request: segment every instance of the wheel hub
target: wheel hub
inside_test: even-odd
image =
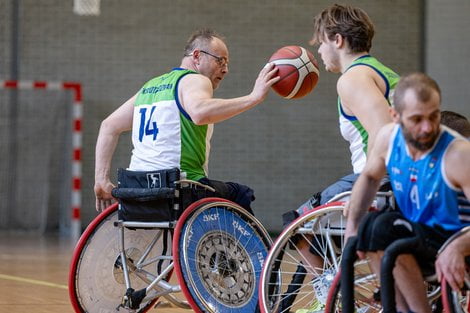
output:
[[[228,306],[240,306],[250,300],[255,289],[255,282],[252,274],[254,270],[249,256],[243,246],[238,243],[236,239],[229,234],[224,233],[222,237],[219,231],[206,234],[200,241],[196,251],[200,259],[197,266],[198,271],[205,287],[208,290],[221,302]]]

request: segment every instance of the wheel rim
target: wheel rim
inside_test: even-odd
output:
[[[261,307],[263,312],[294,312],[298,310],[322,310],[326,302],[327,292],[339,267],[341,249],[343,245],[341,237],[345,227],[345,221],[342,215],[343,205],[331,205],[308,213],[298,219],[293,223],[279,236],[268,255],[262,275],[262,287],[260,291],[262,299]],[[314,268],[308,264],[297,246],[298,238],[310,243],[309,249],[316,252],[316,254],[323,257],[324,261],[322,268]],[[307,238],[312,238],[311,234],[323,234],[312,241]],[[306,273],[302,276],[298,270],[303,266]]]
[[[125,294],[126,288],[122,274],[122,268],[119,254],[118,231],[112,223],[117,219],[117,211],[112,213],[100,223],[89,237],[78,257],[75,274],[75,285],[76,303],[82,312],[115,311],[122,300],[122,296]],[[139,259],[145,249],[145,244],[150,242],[156,232],[149,230],[125,230],[126,244],[130,259],[129,261],[133,263]],[[147,283],[143,281],[130,270],[130,278],[132,287],[137,290],[146,287]],[[157,275],[157,264],[151,263],[145,267],[145,270],[155,276]],[[140,308],[147,308],[158,299],[147,299],[142,302]],[[151,258],[157,256],[154,254],[163,250],[159,242],[154,248],[149,256]],[[170,261],[164,261],[166,265]],[[170,241],[167,245],[171,247]]]
[[[261,224],[241,207],[227,200],[218,198],[205,198],[195,203],[183,213],[175,229],[174,249],[175,253],[175,271],[178,276],[182,289],[192,308],[197,312],[212,312],[255,311],[258,303],[257,289],[261,270],[271,243],[269,236]],[[210,246],[218,235],[222,239],[223,247],[217,250]],[[228,253],[227,245],[234,244],[239,255]],[[215,284],[220,284],[222,291],[211,287]],[[208,280],[211,275],[220,277],[214,281]],[[233,287],[237,292],[227,290],[229,286]],[[235,279],[242,279],[243,283],[235,282]],[[242,262],[244,254],[249,258]],[[205,259],[205,265],[200,263],[201,259]],[[228,294],[234,298],[227,299]]]

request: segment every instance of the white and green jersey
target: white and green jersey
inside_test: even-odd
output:
[[[129,170],[144,171],[178,168],[182,171],[182,176],[192,180],[197,180],[207,176],[208,160],[210,149],[210,139],[212,135],[213,125],[198,125],[194,124],[179,102],[178,95],[178,83],[183,76],[196,72],[179,68],[175,68],[170,72],[152,79],[145,84],[139,92],[134,105],[134,110],[132,134],[133,150]]]
[[[356,116],[347,115],[343,110],[340,99],[338,98],[339,123],[341,133],[344,139],[349,142],[349,147],[351,154],[351,161],[354,173],[361,173],[365,165],[368,147],[368,134]],[[390,105],[393,92],[397,83],[398,83],[399,77],[396,73],[381,63],[376,59],[368,54],[357,59],[349,66],[347,70],[355,66],[362,65],[368,66],[377,72],[383,79],[386,86],[386,90],[384,96]]]

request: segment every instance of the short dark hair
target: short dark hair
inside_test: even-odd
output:
[[[393,98],[393,104],[398,113],[402,113],[404,109],[405,105],[404,100],[404,95],[408,89],[413,89],[418,99],[419,100],[425,102],[429,100],[431,96],[433,90],[437,92],[440,99],[441,95],[441,91],[436,81],[424,73],[420,73],[416,72],[401,77],[394,91]]]
[[[311,44],[316,44],[320,43],[325,35],[326,35],[329,40],[332,40],[336,34],[340,34],[347,42],[352,52],[369,52],[372,45],[372,40],[375,32],[373,23],[367,13],[363,10],[357,7],[353,7],[349,5],[343,5],[335,4],[325,9],[314,18],[314,32]]]
[[[442,124],[456,131],[465,137],[470,137],[470,123],[468,119],[464,116],[458,113],[451,111],[442,111],[441,114],[441,124]]]
[[[184,49],[184,55],[187,56],[191,54],[196,48],[202,49],[206,49],[214,38],[217,38],[225,42],[225,38],[213,30],[208,28],[204,28],[194,31],[187,41],[186,45]]]

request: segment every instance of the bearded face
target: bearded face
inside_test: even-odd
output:
[[[401,112],[395,111],[394,121],[400,124],[405,139],[410,148],[415,149],[422,152],[431,149],[436,141],[440,133],[440,95],[435,91],[431,91],[425,100],[421,100],[412,89],[407,89],[403,97],[403,103]]]
[[[418,150],[422,151],[426,151],[432,148],[439,135],[439,127],[434,128],[430,131],[420,132],[414,132],[405,126],[402,120],[400,123],[404,137],[407,143]]]

